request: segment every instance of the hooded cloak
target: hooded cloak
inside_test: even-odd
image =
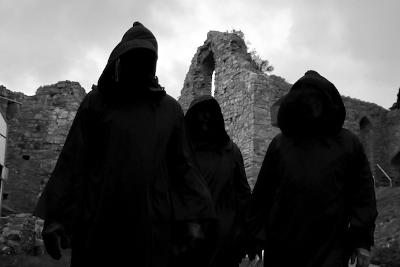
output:
[[[130,263],[136,266],[163,267],[168,265],[171,244],[171,229],[173,222],[199,220],[211,218],[215,216],[209,191],[193,161],[186,135],[183,112],[176,100],[166,94],[162,87],[154,82],[138,88],[134,83],[128,88],[122,88],[115,76],[116,61],[127,53],[139,49],[147,49],[154,53],[148,60],[157,59],[157,43],[153,34],[140,23],[135,22],[112,52],[98,83],[98,87],[87,94],[78,110],[55,168],[37,205],[35,215],[44,218],[46,222],[60,222],[72,237],[72,266],[126,266]]]
[[[244,208],[250,196],[251,192],[246,177],[242,155],[238,147],[230,138],[226,131],[223,116],[218,102],[211,96],[202,96],[193,100],[185,116],[190,141],[194,150],[195,160],[199,169],[205,180],[211,193],[216,213],[216,221],[209,224],[206,228],[207,245],[198,253],[204,262],[198,266],[237,266],[237,259],[236,242],[242,225]],[[200,131],[197,116],[200,110],[207,110],[210,115],[208,132],[212,133],[204,136],[204,132]]]
[[[278,115],[278,124],[282,132],[273,139],[268,148],[252,195],[246,220],[249,232],[265,245],[265,262],[270,266],[338,267],[347,265],[350,253],[356,248],[370,248],[374,242],[373,235],[377,213],[373,179],[367,158],[360,142],[354,134],[342,128],[345,116],[345,109],[339,93],[334,85],[314,71],[309,71],[296,82],[282,101]]]

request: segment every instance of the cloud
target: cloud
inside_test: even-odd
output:
[[[135,20],[141,21],[153,31],[159,41],[159,54],[158,73],[160,81],[171,95],[178,97],[192,58],[198,48],[204,41],[209,30],[242,30],[246,38],[262,57],[269,60],[275,68],[274,73],[294,82],[308,69],[315,68],[337,85],[343,94],[378,103],[388,108],[395,100],[400,82],[397,77],[400,70],[400,45],[398,13],[400,2],[393,0],[372,1],[341,0],[335,1],[299,0],[280,1],[276,0],[260,0],[238,1],[234,0],[214,1],[209,0],[199,1],[175,0],[170,1],[154,0],[147,1],[75,0],[66,1],[38,0],[0,0],[0,83],[13,90],[19,90],[31,94],[41,85],[54,83],[60,80],[77,80],[88,90],[97,80],[111,51]]]
[[[289,5],[291,12],[292,25],[287,42],[276,49],[266,49],[259,46],[259,51],[261,55],[269,59],[275,67],[275,73],[281,75],[291,82],[295,81],[304,74],[307,69],[316,69],[337,85],[342,94],[377,103],[387,108],[395,101],[398,87],[400,83],[398,76],[400,69],[400,50],[396,48],[400,45],[400,39],[397,32],[400,27],[397,12],[400,6],[400,1],[357,1],[351,0],[349,1],[292,1]]]
[[[45,0],[41,1],[27,0],[18,1],[17,5],[15,1],[1,0],[0,5],[0,30],[2,34],[0,41],[0,84],[4,84],[12,90],[23,91],[31,95],[40,85],[54,83],[60,80],[70,80],[79,79],[86,89],[90,89],[92,83],[96,83],[99,75],[99,66],[102,61],[105,66],[104,55],[108,56],[112,49],[119,41],[124,33],[132,24],[134,20],[146,20],[151,7],[139,1],[119,1],[117,6],[114,1],[80,1],[76,0],[68,1],[53,1]]]

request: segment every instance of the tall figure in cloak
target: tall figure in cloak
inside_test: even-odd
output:
[[[213,223],[209,223],[205,228],[205,235],[206,239],[203,248],[194,253],[200,257],[193,256],[186,266],[199,266],[203,267],[238,266],[238,248],[236,242],[242,226],[244,208],[250,197],[251,192],[246,177],[242,155],[238,147],[230,138],[226,131],[223,116],[218,102],[211,96],[202,96],[193,100],[185,116],[188,133],[194,151],[195,159],[199,169],[207,184],[212,196],[217,218]]]
[[[171,228],[174,221],[182,221],[193,227],[188,230],[188,234],[195,239],[198,234],[198,221],[215,217],[211,196],[203,179],[194,164],[185,131],[183,111],[177,101],[170,97],[158,83],[156,76],[157,42],[153,34],[139,22],[135,22],[112,52],[105,68],[98,82],[98,87],[87,94],[80,105],[55,168],[36,207],[35,215],[45,219],[43,237],[47,251],[53,258],[60,258],[59,239],[62,247],[66,247],[70,236],[72,251],[71,266],[137,266],[160,267],[168,266],[171,246]]]
[[[334,85],[315,71],[309,71],[296,82],[281,103],[278,115],[278,124],[282,132],[273,139],[266,153],[251,199],[247,216],[247,226],[252,236],[263,243],[265,250],[265,266],[340,267],[348,266],[349,257],[357,261],[357,266],[369,266],[369,249],[374,243],[374,230],[377,213],[373,179],[366,155],[357,136],[342,127],[345,119],[345,108],[340,95]]]

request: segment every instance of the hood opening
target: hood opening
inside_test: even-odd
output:
[[[225,125],[222,112],[219,104],[216,99],[209,95],[205,95],[197,98],[192,101],[188,110],[186,113],[185,118],[186,125],[188,129],[190,139],[195,148],[208,148],[212,147],[221,148],[226,146],[230,140],[230,138],[225,129]],[[206,124],[201,114],[206,114],[208,121]],[[206,129],[204,128],[204,124],[208,125]]]
[[[113,99],[118,95],[135,95],[141,92],[141,88],[147,91],[166,94],[159,84],[156,75],[156,67],[158,56],[158,49],[157,40],[150,30],[149,30],[139,22],[135,22],[131,28],[124,34],[121,40],[111,53],[106,66],[103,71],[98,81],[98,90],[108,98]]]
[[[343,125],[345,117],[345,108],[343,102],[339,93],[335,86],[321,75],[314,71],[309,71],[294,84],[288,94],[284,96],[280,102],[277,121],[280,128],[284,135],[294,137],[336,135],[341,129]]]

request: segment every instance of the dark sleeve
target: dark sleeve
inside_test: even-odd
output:
[[[168,157],[169,172],[171,184],[171,196],[174,213],[174,219],[178,221],[199,220],[216,218],[211,195],[205,182],[194,162],[193,153],[189,144],[186,133],[186,128],[184,122],[183,112],[180,107],[177,110],[177,122],[169,144],[168,152],[167,159]]]
[[[79,182],[81,181],[85,167],[85,158],[87,154],[87,135],[88,115],[88,101],[86,96],[78,109],[55,167],[45,188],[38,202],[34,211],[34,215],[46,220],[47,223],[56,222],[63,224],[66,228],[70,227],[78,208],[76,201],[79,190],[83,190],[79,186]]]
[[[350,239],[354,248],[362,247],[368,249],[374,244],[374,237],[375,221],[378,213],[377,212],[374,184],[373,178],[371,172],[369,163],[363,148],[357,137],[354,137],[355,139],[354,162],[352,175],[348,194],[350,219]]]
[[[267,222],[270,211],[272,207],[276,191],[280,183],[280,179],[277,174],[276,169],[277,160],[276,149],[277,137],[275,137],[270,144],[268,148],[261,167],[256,183],[251,196],[247,212],[246,213],[246,224],[245,226],[248,233],[254,238],[265,241],[266,237],[266,231],[265,227]]]
[[[235,190],[236,196],[236,200],[238,211],[239,216],[242,216],[251,195],[251,190],[247,180],[247,176],[246,176],[243,158],[240,150],[235,144],[234,147],[236,161],[236,165],[234,181]]]

